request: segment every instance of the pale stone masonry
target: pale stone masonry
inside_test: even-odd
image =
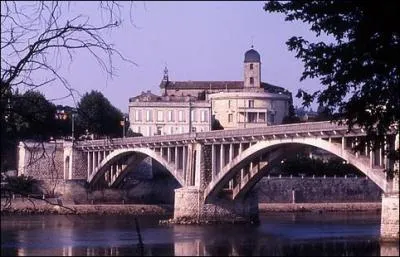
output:
[[[400,216],[399,209],[399,192],[383,194],[382,199],[381,228],[381,239],[385,241],[389,241],[393,240],[394,241],[399,240],[399,214]]]
[[[191,130],[193,132],[203,132],[211,130],[211,116],[210,118],[211,107],[210,103],[203,101],[191,101],[183,99],[172,101],[161,101],[151,98],[151,101],[147,101],[145,98],[152,93],[148,92],[131,99],[129,107],[129,117],[132,131],[140,133],[144,136],[163,135],[187,133]]]
[[[168,70],[164,70],[164,76],[160,84],[161,96],[156,95],[148,91],[129,99],[129,117],[131,130],[146,136],[178,134],[192,132],[209,132],[215,119],[225,129],[230,129],[280,124],[288,113],[289,107],[292,103],[292,97],[290,92],[281,87],[275,86],[261,81],[261,59],[259,53],[252,48],[245,53],[244,64],[244,76],[243,81],[169,81]]]

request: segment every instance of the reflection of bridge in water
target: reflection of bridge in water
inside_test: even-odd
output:
[[[247,225],[234,226],[227,224],[212,226],[208,225],[198,226],[175,225],[171,226],[158,226],[153,219],[139,218],[144,246],[143,253],[139,248],[134,222],[128,217],[103,216],[89,217],[53,215],[46,217],[8,217],[4,228],[12,233],[5,233],[4,243],[8,246],[1,249],[7,255],[92,256],[137,256],[142,254],[146,256],[282,256],[291,256],[296,255],[305,256],[314,255],[318,253],[323,256],[347,255],[398,256],[399,250],[398,243],[381,242],[372,235],[368,235],[369,239],[363,238],[364,232],[356,228],[353,223],[360,224],[370,220],[376,227],[376,216],[372,215],[362,219],[363,215],[354,215],[350,214],[340,217],[340,214],[331,214],[326,217],[316,214],[304,214],[295,213],[288,215],[265,216],[261,226]],[[331,238],[325,230],[337,232]],[[14,241],[8,241],[10,237],[15,237]],[[326,229],[319,229],[321,225]]]
[[[399,256],[399,247],[397,243],[380,242],[367,240],[353,241],[351,243],[339,240],[292,242],[288,240],[269,238],[261,238],[255,235],[253,239],[247,237],[242,239],[238,236],[228,236],[223,239],[208,234],[201,238],[182,240],[160,245],[145,245],[143,256],[249,256],[292,256],[296,255],[305,256],[317,253],[321,255],[345,255],[350,256],[363,255],[386,256]],[[66,246],[59,250],[53,249],[48,250],[48,255],[59,256],[139,256],[143,254],[133,242],[132,246],[127,246],[81,247]],[[20,256],[33,255],[38,252],[27,249],[21,248],[15,253]],[[177,226],[174,232],[190,234],[191,230],[181,229],[185,226]]]
[[[382,189],[382,221],[381,234],[382,238],[398,238],[399,225],[398,180],[388,182],[384,169],[393,169],[397,164],[387,157],[386,150],[398,149],[399,137],[397,128],[393,128],[393,132],[386,135],[386,143],[376,150],[366,143],[362,152],[353,152],[351,147],[366,135],[363,129],[356,127],[349,132],[347,127],[325,122],[304,123],[231,130],[224,130],[196,133],[146,137],[124,138],[78,142],[73,146],[64,144],[64,169],[65,179],[75,179],[76,174],[81,174],[92,187],[104,186],[117,187],[129,170],[133,170],[145,157],[150,157],[165,167],[179,183],[181,188],[175,190],[175,203],[174,216],[175,220],[183,219],[209,221],[221,221],[234,220],[249,221],[258,219],[258,199],[251,189],[266,173],[277,165],[288,155],[297,151],[299,146],[313,146],[327,151],[341,158],[356,167]]]

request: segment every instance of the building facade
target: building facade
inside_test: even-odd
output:
[[[261,81],[261,59],[259,54],[255,49],[250,49],[245,53],[244,64],[244,76],[243,81],[169,81],[168,70],[164,69],[164,75],[160,84],[161,96],[153,94],[149,91],[143,92],[139,95],[130,99],[129,108],[130,128],[135,132],[140,133],[145,136],[160,135],[208,131],[212,129],[212,124],[217,120],[223,129],[229,129],[251,127],[280,124],[288,113],[289,107],[292,103],[292,96],[290,92],[283,88],[266,83]]]
[[[211,119],[210,113],[211,111],[211,104],[207,101],[197,101],[188,97],[166,100],[162,97],[152,94],[149,90],[136,97],[130,99],[129,112],[130,128],[135,132],[140,133],[144,136],[162,135],[188,133],[189,131],[196,132],[210,131]]]

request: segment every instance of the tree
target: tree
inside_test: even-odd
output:
[[[327,121],[332,119],[332,114],[330,109],[328,108],[327,108],[321,104],[318,107],[317,111],[318,115],[315,117],[315,121]]]
[[[74,89],[60,71],[60,68],[65,67],[68,62],[72,63],[76,54],[80,52],[87,52],[95,59],[108,76],[113,77],[115,68],[114,64],[115,56],[129,63],[134,64],[131,60],[127,59],[112,43],[107,41],[103,36],[105,32],[109,32],[119,27],[122,23],[122,11],[123,5],[113,1],[97,3],[102,17],[101,22],[90,20],[89,16],[84,14],[84,9],[76,6],[82,3],[50,1],[22,2],[11,1],[1,1],[1,89],[0,110],[2,130],[10,131],[13,125],[5,119],[11,114],[19,111],[13,108],[19,105],[11,103],[17,98],[17,93],[19,89],[26,91],[37,90],[44,85],[61,86],[67,89],[70,96],[74,97]]]
[[[54,122],[55,118],[56,109],[55,105],[48,101],[43,94],[37,91],[28,91],[21,95],[17,95],[12,102],[14,112],[9,117],[10,126],[15,126],[11,131],[15,131],[18,136],[17,138],[21,140],[30,139],[35,139],[39,141],[44,140],[49,140],[56,130],[56,127]]]
[[[39,91],[28,91],[23,94],[15,93],[12,97],[8,107],[14,111],[2,116],[1,145],[2,161],[1,170],[3,171],[16,166],[16,154],[15,149],[18,141],[31,139],[33,140],[42,141],[50,139],[56,130],[57,125],[54,121],[55,105],[50,102]]]
[[[87,130],[92,133],[98,136],[102,136],[121,137],[122,133],[121,121],[123,120],[123,115],[121,111],[120,111],[109,102],[107,98],[105,98],[101,92],[95,91],[93,90],[89,93],[87,93],[83,96],[78,105],[78,114],[76,120],[77,128],[77,132],[81,134]]]
[[[294,36],[286,42],[290,51],[296,51],[296,57],[303,61],[305,68],[300,81],[309,78],[319,78],[323,89],[310,93],[300,89],[297,96],[303,98],[303,105],[308,106],[316,99],[318,103],[326,107],[332,115],[332,120],[346,123],[350,129],[357,124],[364,128],[367,133],[366,141],[372,142],[374,148],[381,145],[387,132],[391,130],[392,125],[400,126],[400,69],[400,36],[398,12],[400,5],[399,1],[390,1],[381,5],[368,1],[292,1],[288,2],[270,1],[265,4],[264,8],[267,12],[284,13],[286,21],[298,20],[309,23],[313,32],[318,36],[324,33],[333,38],[331,42],[316,42],[312,43],[299,36]],[[358,147],[362,147],[365,142],[361,141]]]
[[[223,130],[224,128],[221,124],[218,119],[215,119],[215,115],[212,116],[211,130]]]
[[[297,116],[296,116],[293,104],[290,104],[289,106],[289,110],[288,115],[283,118],[282,123],[282,124],[286,124],[297,123],[301,122],[299,117]]]
[[[133,129],[129,128],[128,129],[126,135],[126,137],[136,137],[143,136],[141,133],[135,132],[131,130]]]
[[[3,164],[6,159],[2,158],[7,155],[5,150],[15,149],[18,140],[33,137],[40,140],[46,140],[60,132],[52,127],[58,123],[49,117],[52,112],[47,107],[53,110],[53,106],[48,105],[43,96],[31,91],[39,90],[42,86],[53,86],[55,91],[59,87],[67,89],[69,93],[66,97],[74,97],[75,90],[64,76],[60,69],[72,63],[77,53],[89,53],[109,77],[113,77],[115,69],[115,58],[133,64],[135,64],[123,55],[104,35],[121,26],[123,19],[122,11],[124,3],[119,3],[112,1],[94,3],[98,8],[95,16],[101,16],[101,21],[94,21],[89,15],[85,15],[86,8],[80,8],[81,2],[37,1],[33,2],[1,1],[1,63],[0,96],[1,155]],[[24,94],[35,96],[33,98],[43,109],[27,103]],[[6,168],[16,168],[15,162],[14,164]]]

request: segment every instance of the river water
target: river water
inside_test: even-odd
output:
[[[166,255],[172,256],[191,255],[250,255],[254,256],[259,255],[282,256],[290,255],[307,256],[376,256],[399,253],[399,245],[379,243],[380,223],[380,213],[351,213],[347,214],[331,213],[289,213],[285,214],[276,214],[260,215],[260,225],[159,225],[157,220],[169,218],[156,216],[138,217],[144,248],[138,247],[138,236],[133,216],[72,216],[50,215],[12,216],[1,216],[1,255],[41,255],[64,256],[77,255],[81,256],[100,255],[145,255],[149,256]]]

